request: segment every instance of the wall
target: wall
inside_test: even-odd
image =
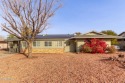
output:
[[[79,52],[80,52],[80,49],[81,47],[84,43],[84,39],[79,40],[81,39],[77,40],[76,43],[76,51]],[[111,46],[111,39],[104,39],[104,40],[108,46]]]
[[[50,40],[48,41],[52,41],[52,46],[47,46],[47,47],[44,45],[45,41],[40,41],[40,46],[39,47],[35,47],[33,46],[32,54],[33,53],[63,53],[64,51],[64,40],[62,40],[62,46],[57,47],[56,44],[56,40]],[[25,47],[23,47],[22,42],[23,42],[25,41],[21,41],[21,47],[23,48],[20,49],[22,53],[24,51]],[[26,52],[27,52],[27,51],[26,50]]]
[[[62,48],[33,48],[32,51],[32,53],[64,53],[64,49]],[[24,50],[25,49],[22,49],[22,53]],[[26,52],[27,54],[27,49]]]
[[[76,52],[76,44],[75,40],[67,40],[65,43],[65,48],[64,46],[65,52]]]
[[[0,49],[7,49],[7,43],[0,43]]]
[[[70,52],[70,42],[71,41],[67,40],[63,43],[65,43],[64,46],[64,51],[66,52]]]
[[[104,40],[108,46],[111,46],[111,39],[104,39]]]
[[[80,49],[81,47],[84,43],[84,39],[79,39],[77,40],[62,40],[63,44],[61,47],[57,47],[56,45],[56,41],[59,41],[57,40],[51,40],[52,42],[52,46],[48,47],[44,46],[44,42],[46,41],[42,40],[44,41],[40,41],[40,47],[33,47],[33,51],[31,52],[36,53],[58,53],[71,52],[80,52]],[[111,46],[111,39],[104,39],[104,41],[109,45],[107,46]],[[23,52],[24,48],[25,47],[20,46],[22,47],[21,49]]]
[[[77,40],[76,43],[76,52],[80,52],[80,49],[81,47],[84,43],[84,39],[80,39],[82,40]]]

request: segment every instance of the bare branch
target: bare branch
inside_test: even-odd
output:
[[[2,4],[0,8],[2,11],[3,12],[2,17],[4,19],[5,23],[4,22],[1,24],[1,28],[5,31],[9,33],[14,35],[15,36],[28,42],[32,42],[36,36],[37,34],[41,33],[46,29],[48,22],[49,18],[50,18],[54,15],[55,11],[61,7],[59,2],[57,1],[59,0],[0,0],[1,4]]]

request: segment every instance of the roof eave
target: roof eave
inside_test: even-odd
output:
[[[96,38],[103,39],[101,38],[107,39],[111,39],[115,38],[118,39],[122,39],[122,37],[73,37],[70,39],[83,39],[92,38]]]

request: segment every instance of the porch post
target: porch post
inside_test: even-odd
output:
[[[77,39],[76,41],[75,39],[76,43],[76,53],[79,53],[79,48]]]
[[[8,40],[7,43],[7,51],[9,52],[8,44]]]

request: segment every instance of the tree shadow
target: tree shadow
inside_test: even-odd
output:
[[[111,57],[107,57],[109,58],[105,58],[98,60],[106,64],[109,64],[113,66],[116,66],[120,68],[125,69],[125,63],[121,63],[120,61],[116,60],[112,60]],[[123,64],[124,64],[124,65],[123,66]]]
[[[19,53],[25,56],[25,57],[21,59],[34,59],[38,58],[38,56],[34,56],[28,57],[28,54],[24,53]]]
[[[120,67],[118,68],[125,69],[125,66],[122,65],[117,67]]]
[[[109,64],[113,65],[117,62],[110,60],[112,59],[106,58],[98,60],[106,64]]]

